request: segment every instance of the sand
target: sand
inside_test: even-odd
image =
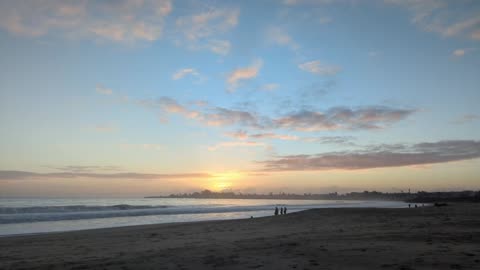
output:
[[[432,207],[405,209],[316,209],[281,216],[238,220],[152,225],[23,236],[0,237],[0,269],[480,269],[480,205],[468,204],[437,208]]]

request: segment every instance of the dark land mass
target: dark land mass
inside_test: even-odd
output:
[[[205,190],[200,192],[177,194],[173,194],[166,196],[149,196],[145,198],[184,198],[207,199],[273,199],[278,200],[283,199],[294,200],[386,200],[403,201],[415,203],[453,202],[480,202],[480,191],[463,191],[441,192],[426,192],[422,191],[414,193],[407,192],[391,193],[387,193],[374,191],[354,192],[343,194],[336,193],[320,194],[313,194],[309,193],[301,194],[279,193],[259,194],[246,194],[230,192],[214,192],[209,190]]]

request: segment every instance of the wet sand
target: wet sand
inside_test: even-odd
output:
[[[238,220],[152,225],[23,236],[0,237],[0,269],[480,269],[480,205],[470,204],[458,204],[439,208],[432,207],[405,209],[316,209],[281,216]]]

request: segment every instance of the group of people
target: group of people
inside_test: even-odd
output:
[[[281,207],[280,209],[277,207],[275,207],[275,211],[274,212],[275,216],[281,214],[279,215],[287,214],[287,207]]]

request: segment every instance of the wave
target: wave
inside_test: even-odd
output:
[[[0,211],[0,224],[4,224],[49,221],[72,220],[88,219],[139,216],[162,215],[191,214],[220,213],[257,211],[268,210],[273,210],[276,205],[236,206],[224,206],[220,207],[216,206],[172,206],[168,207],[164,206],[146,206],[117,205],[113,206],[71,206],[31,207],[20,209],[8,209],[2,208]],[[311,208],[303,204],[300,209]],[[301,206],[291,206],[292,210]]]
[[[48,221],[76,220],[106,218],[163,215],[196,214],[223,213],[241,212],[262,211],[272,211],[277,206],[287,206],[289,210],[302,210],[314,208],[347,207],[399,207],[398,203],[390,202],[331,202],[333,203],[312,204],[290,205],[272,204],[248,206],[210,205],[183,205],[169,206],[161,205],[157,206],[143,205],[133,205],[123,204],[108,206],[90,206],[82,205],[60,206],[24,207],[16,208],[0,207],[0,224],[25,223]]]
[[[78,205],[56,206],[46,206],[24,207],[0,207],[0,214],[12,214],[35,213],[58,213],[73,212],[96,211],[100,211],[123,210],[142,209],[159,208],[165,208],[169,206],[157,206],[143,205],[139,205],[117,204],[119,205],[105,206],[96,206]]]

